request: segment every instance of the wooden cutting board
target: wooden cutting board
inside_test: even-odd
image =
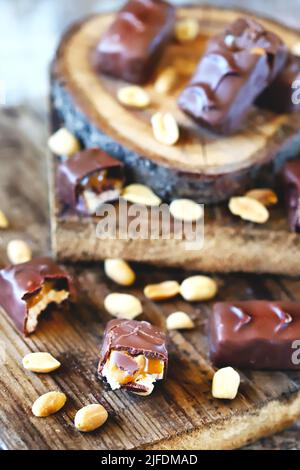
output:
[[[99,146],[113,155],[125,161],[129,181],[144,182],[162,195],[172,199],[184,195],[205,202],[208,196],[219,198],[218,187],[238,187],[237,191],[243,195],[243,188],[276,185],[278,172],[284,160],[300,153],[300,113],[289,115],[277,115],[257,109],[252,112],[242,130],[234,136],[226,137],[215,136],[200,129],[183,115],[176,107],[176,97],[189,77],[183,78],[169,95],[158,95],[153,88],[153,80],[146,85],[152,99],[151,110],[133,112],[121,106],[116,99],[117,89],[125,84],[116,80],[94,74],[90,64],[90,55],[102,32],[112,20],[113,15],[97,15],[75,25],[64,37],[53,66],[52,89],[52,109],[55,126],[64,125],[80,137],[86,147]],[[51,196],[52,246],[57,258],[63,261],[72,260],[80,261],[101,260],[112,255],[130,260],[170,267],[177,267],[216,272],[256,272],[300,275],[300,236],[289,232],[285,211],[281,203],[271,210],[270,220],[262,226],[243,221],[229,213],[226,203],[205,207],[205,238],[202,250],[186,251],[185,240],[177,240],[173,237],[169,240],[138,240],[134,243],[121,232],[117,239],[97,240],[95,236],[97,219],[79,217],[75,215],[62,214],[56,196],[54,173],[57,161],[50,156],[50,167],[52,174],[50,185]],[[201,27],[201,36],[191,47],[172,42],[159,68],[178,64],[178,59],[196,64],[203,50],[205,40],[241,14],[235,11],[201,7],[192,9],[178,9],[179,18],[197,17]],[[162,146],[155,141],[149,124],[151,113],[162,109],[172,110],[180,124],[184,138],[173,148]],[[300,41],[300,33],[268,20],[260,20],[269,28],[280,35],[289,47]],[[218,177],[218,185],[214,181],[214,175]]]
[[[195,330],[187,332],[173,332],[170,336],[170,366],[167,380],[157,387],[153,395],[147,398],[132,396],[125,392],[108,390],[96,377],[97,360],[104,327],[109,317],[103,307],[103,298],[109,292],[120,289],[104,277],[101,263],[69,266],[69,270],[74,274],[79,290],[78,304],[69,311],[54,311],[41,321],[38,332],[26,340],[15,329],[4,312],[0,309],[0,336],[1,354],[0,403],[0,446],[4,449],[128,449],[136,448],[157,449],[232,449],[284,428],[300,417],[300,372],[242,372],[242,385],[238,396],[232,403],[212,399],[210,391],[213,369],[207,358],[206,319],[211,309],[211,303],[187,304],[178,298],[171,302],[153,303],[143,298],[142,291],[145,284],[171,278],[182,280],[187,274],[179,270],[165,270],[136,266],[138,280],[135,287],[127,290],[141,298],[144,308],[143,318],[163,327],[166,315],[175,310],[186,310],[196,323]],[[0,193],[1,207],[10,218],[11,226],[9,230],[1,232],[0,255],[1,266],[7,263],[5,252],[7,241],[13,238],[22,238],[29,242],[35,255],[48,254],[49,248],[45,156],[46,129],[42,126],[44,116],[22,109],[0,112]],[[235,275],[217,278],[219,285],[218,299],[247,299],[254,298],[299,299],[300,279]],[[108,408],[110,415],[108,422],[98,431],[92,434],[82,434],[75,430],[72,423],[75,413],[81,406],[98,400]],[[50,390],[61,390],[67,394],[68,402],[62,412],[45,419],[35,418],[31,413],[31,405],[39,395]],[[61,369],[50,375],[36,375],[22,369],[21,360],[26,353],[40,350],[49,351],[63,363]]]

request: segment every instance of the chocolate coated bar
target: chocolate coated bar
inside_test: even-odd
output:
[[[36,330],[39,315],[47,308],[50,303],[60,304],[69,297],[73,299],[75,294],[71,278],[66,272],[49,258],[36,258],[28,262],[16,265],[10,266],[0,271],[0,304],[19,329],[27,335]]]
[[[278,302],[253,300],[255,301],[223,302],[215,304],[209,320],[209,333],[210,355],[212,362],[217,366],[230,366],[249,369],[300,369],[300,354],[297,354],[297,347],[300,353],[300,302],[282,301]]]
[[[283,182],[285,201],[287,211],[290,230],[294,232],[300,232],[300,160],[290,160],[284,165],[283,170]]]
[[[116,77],[132,83],[143,83],[149,79],[152,72],[172,36],[175,22],[175,10],[173,6],[161,0],[131,0],[118,12],[114,21],[108,30],[101,39],[97,47],[92,56],[92,61],[96,70]]]
[[[237,130],[256,99],[273,80],[282,69],[286,61],[287,55],[287,50],[280,38],[253,20],[247,17],[238,19],[232,24],[220,35],[213,37],[209,42],[205,53],[201,60],[191,81],[181,94],[178,103],[181,109],[199,123],[215,131],[226,134]]]
[[[104,337],[98,370],[100,376],[104,378],[108,382],[112,389],[124,388],[130,391],[141,394],[150,394],[153,389],[153,383],[164,378],[167,370],[168,354],[166,347],[166,337],[163,331],[147,322],[142,321],[113,319],[109,322],[104,333]]]
[[[60,164],[57,171],[57,185],[59,198],[64,205],[81,213],[92,215],[96,213],[98,207],[105,202],[115,200],[118,198],[124,182],[123,167],[121,162],[111,157],[106,153],[96,148],[81,151]]]

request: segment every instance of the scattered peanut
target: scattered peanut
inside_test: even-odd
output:
[[[144,185],[140,184],[131,184],[124,188],[122,194],[122,198],[132,203],[136,204],[140,204],[150,206],[159,206],[162,202],[160,198],[148,187]]]
[[[52,355],[46,352],[37,352],[35,353],[30,353],[24,356],[22,363],[24,368],[33,372],[40,373],[48,373],[53,371],[57,369],[61,366],[60,362],[55,359]]]
[[[168,67],[164,70],[163,70],[157,78],[154,84],[154,88],[158,93],[165,94],[171,91],[175,84],[177,80],[177,73],[175,68],[173,67]]]
[[[8,220],[6,216],[3,211],[0,210],[0,229],[3,229],[8,228],[9,224]]]
[[[98,404],[91,404],[82,408],[76,413],[74,422],[75,426],[79,431],[84,432],[90,432],[95,430],[103,425],[106,421],[108,417],[107,411],[102,405]]]
[[[104,305],[106,310],[112,315],[118,318],[130,320],[133,319],[142,313],[143,309],[140,300],[132,295],[128,294],[118,293],[112,293],[107,295],[104,301]]]
[[[165,145],[171,146],[176,144],[179,139],[179,130],[178,125],[175,119],[171,113],[165,113],[157,112],[152,116],[151,121],[154,136],[157,141]]]
[[[216,281],[209,277],[201,275],[195,275],[184,280],[180,287],[180,293],[185,300],[190,301],[203,301],[211,299],[216,295],[218,289]]]
[[[170,207],[170,212],[174,218],[188,222],[193,222],[198,220],[203,217],[204,213],[202,206],[191,200],[187,199],[178,199],[171,202]]]
[[[190,329],[194,328],[194,324],[190,317],[184,312],[179,311],[173,313],[168,316],[166,324],[168,330],[189,329]]]
[[[214,398],[223,399],[227,399],[231,400],[235,398],[237,394],[240,383],[240,374],[231,367],[226,367],[218,370],[214,375],[212,385],[212,394]]]
[[[16,264],[24,263],[25,262],[29,261],[32,257],[32,253],[30,248],[26,242],[22,240],[12,240],[8,243],[7,248],[7,255],[11,263]]]
[[[40,417],[46,417],[57,412],[65,405],[67,398],[65,394],[60,392],[54,391],[46,393],[39,397],[34,403],[32,407],[32,411],[35,416]]]
[[[278,200],[278,198],[276,194],[273,190],[266,188],[261,188],[257,189],[253,189],[249,191],[245,194],[245,198],[246,197],[252,198],[260,202],[265,206],[268,206],[277,204]]]
[[[124,105],[129,107],[140,108],[140,109],[148,107],[150,103],[150,98],[147,92],[142,88],[133,84],[132,86],[127,86],[119,89],[117,96],[119,101]]]
[[[52,152],[57,155],[69,157],[71,156],[80,150],[80,144],[77,138],[69,131],[65,128],[61,128],[53,134],[48,140],[48,146],[51,151]]]
[[[300,42],[295,43],[291,48],[291,51],[294,55],[299,56],[300,56]]]
[[[171,298],[179,294],[180,288],[179,283],[176,281],[170,280],[172,281],[165,281],[161,283],[156,284],[148,285],[144,288],[144,295],[148,298],[152,300],[157,300],[157,301]]]
[[[239,216],[244,220],[262,224],[266,222],[269,218],[269,213],[266,207],[262,203],[257,200],[250,197],[243,196],[245,197],[232,197],[229,202],[229,208],[232,214]]]
[[[131,268],[127,262],[121,259],[107,259],[104,263],[104,270],[106,275],[115,282],[123,286],[128,286],[132,285],[135,281],[136,277],[134,272]]]
[[[192,18],[188,18],[177,21],[175,27],[175,36],[177,40],[181,42],[192,41],[196,39],[199,34],[200,29],[199,24],[199,23],[196,19]]]

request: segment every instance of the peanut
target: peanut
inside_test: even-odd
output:
[[[98,404],[91,404],[82,408],[76,413],[74,422],[75,426],[79,431],[84,432],[90,432],[95,430],[103,425],[106,421],[108,417],[107,411],[102,405]]]
[[[291,48],[292,55],[293,54],[297,56],[300,56],[300,42],[298,42],[294,44]]]
[[[130,202],[135,204],[139,204],[149,206],[159,206],[162,202],[160,198],[148,187],[144,185],[140,184],[131,184],[124,188],[122,194],[122,198]]]
[[[175,68],[173,67],[168,67],[164,70],[163,70],[157,78],[154,84],[154,87],[157,92],[163,94],[169,93],[171,91],[175,84],[177,79],[177,73]]]
[[[171,202],[170,207],[170,212],[173,217],[177,219],[189,222],[193,222],[198,220],[203,217],[204,213],[202,206],[191,200],[187,199],[178,199]]]
[[[106,275],[115,282],[123,286],[128,286],[132,285],[135,281],[136,277],[134,272],[131,268],[127,262],[121,259],[107,259],[104,263],[104,270]]]
[[[152,300],[163,300],[171,298],[179,294],[180,287],[177,281],[174,281],[170,280],[172,281],[167,281],[157,284],[147,285],[144,289],[144,295],[148,298]]]
[[[78,140],[69,130],[65,128],[61,128],[53,134],[48,140],[48,146],[52,153],[57,155],[69,157],[71,156],[80,150],[80,144]]]
[[[159,142],[165,145],[171,146],[176,144],[179,139],[179,130],[178,125],[175,119],[171,113],[165,113],[157,112],[152,116],[151,120],[153,132],[155,139]]]
[[[261,188],[257,189],[253,189],[249,191],[245,194],[245,198],[246,197],[252,198],[260,202],[265,206],[268,206],[277,204],[278,200],[278,198],[276,194],[273,190],[266,188]]]
[[[3,211],[0,210],[0,229],[3,229],[8,228],[9,224],[8,220],[6,216]]]
[[[192,41],[196,39],[199,34],[200,29],[199,24],[199,23],[196,19],[192,18],[188,18],[177,21],[175,27],[175,36],[178,41],[183,42]]]
[[[190,317],[184,312],[179,311],[173,313],[168,316],[166,324],[168,330],[189,329],[190,329],[194,328],[194,324]]]
[[[29,261],[32,257],[32,253],[30,248],[26,242],[22,240],[12,240],[8,243],[7,248],[7,255],[11,263],[16,264],[24,263],[25,262]]]
[[[237,371],[236,371],[231,367],[226,367],[218,370],[214,375],[212,385],[212,394],[214,398],[223,399],[227,399],[231,400],[235,398],[237,394],[240,383],[240,376]]]
[[[147,92],[142,88],[138,86],[132,85],[134,86],[127,86],[119,89],[117,96],[119,101],[124,105],[129,107],[140,108],[140,109],[148,107],[150,103],[150,98]]]
[[[180,293],[185,300],[190,301],[203,301],[208,300],[212,298],[216,295],[218,289],[217,284],[212,278],[205,276],[199,275],[195,275],[184,280],[180,287]]]
[[[112,293],[107,295],[104,301],[104,305],[106,310],[112,315],[118,318],[130,320],[133,319],[142,313],[143,309],[140,300],[132,295],[128,294],[118,293]]]
[[[53,371],[57,369],[61,366],[60,362],[55,359],[52,355],[46,352],[38,352],[34,353],[30,353],[26,355],[23,359],[22,363],[24,368],[33,372],[40,373],[48,373]]]
[[[57,412],[65,405],[67,398],[65,394],[60,392],[54,391],[46,393],[39,397],[34,403],[32,407],[32,411],[35,416],[40,417],[46,417]]]
[[[256,223],[262,224],[266,222],[269,218],[269,213],[266,207],[262,203],[257,200],[250,197],[243,196],[245,197],[232,197],[229,202],[229,208],[232,214],[239,216],[244,220],[250,221]]]

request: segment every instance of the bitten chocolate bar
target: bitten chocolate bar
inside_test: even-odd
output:
[[[47,308],[51,303],[60,304],[69,298],[73,299],[75,294],[71,278],[66,272],[49,258],[36,258],[28,262],[8,267],[0,271],[0,304],[15,324],[25,335],[29,335],[35,331],[38,324],[39,317]]]
[[[212,38],[209,42],[205,53],[201,60],[191,81],[181,94],[178,103],[181,109],[199,123],[215,131],[226,134],[237,130],[256,99],[273,80],[282,69],[286,61],[287,55],[287,49],[278,36],[266,30],[260,24],[249,18],[245,17],[237,20],[233,23],[221,34]]]
[[[98,370],[100,376],[104,378],[113,390],[123,388],[142,395],[148,395],[153,391],[155,381],[163,379],[166,375],[168,359],[168,353],[166,347],[166,335],[158,328],[153,326],[149,323],[144,321],[126,320],[114,319],[109,322],[104,333],[104,338]]]
[[[84,214],[94,215],[101,204],[110,201],[116,200],[119,196],[124,182],[123,167],[121,162],[111,157],[106,153],[96,148],[81,151],[60,164],[57,171],[57,181],[58,195],[64,206],[75,210]]]
[[[300,110],[300,93],[296,91],[297,87],[299,91],[300,77],[300,57],[292,54],[289,54],[287,62],[284,68],[274,81],[263,93],[258,99],[256,103],[260,106],[279,113],[295,112]]]
[[[117,14],[114,21],[106,33],[104,34],[92,56],[92,61],[96,70],[116,77],[132,83],[143,83],[148,80],[153,70],[172,36],[175,22],[175,10],[173,6],[161,0],[130,0]]]
[[[297,355],[297,348],[300,349],[300,302],[282,301],[278,302],[253,300],[255,301],[226,302],[215,304],[209,320],[209,334],[210,356],[213,363],[217,366],[230,366],[249,369],[300,369],[300,351]]]
[[[290,160],[284,165],[282,174],[283,176],[283,182],[285,201],[290,229],[293,232],[300,232],[300,160]]]

